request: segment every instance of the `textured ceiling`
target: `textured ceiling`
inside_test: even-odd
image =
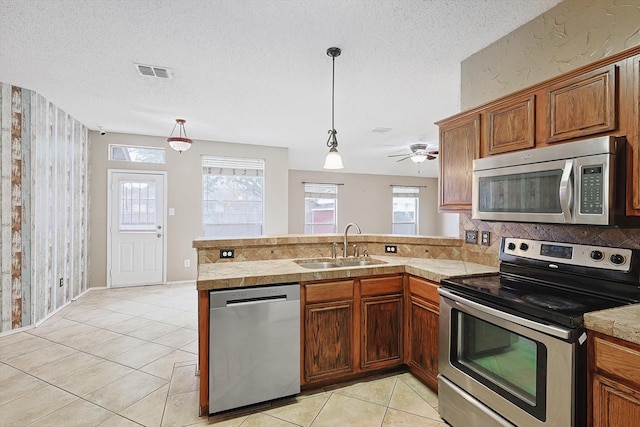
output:
[[[326,150],[327,131],[331,126],[331,58],[326,55],[327,47],[340,46],[343,54],[336,59],[335,123],[346,172],[422,176],[437,176],[436,160],[417,165],[408,160],[399,163],[388,155],[408,151],[409,144],[420,141],[437,144],[437,128],[433,122],[459,111],[460,61],[557,4],[556,0],[87,0],[0,0],[0,81],[35,90],[92,129],[167,137],[177,117],[185,118],[188,135],[194,139],[288,147],[290,169],[320,170]],[[170,67],[175,77],[169,81],[139,76],[133,63]],[[387,133],[371,132],[377,128],[391,128]]]

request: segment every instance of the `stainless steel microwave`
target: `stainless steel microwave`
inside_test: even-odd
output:
[[[472,218],[493,221],[604,225],[614,225],[624,211],[625,195],[625,160],[626,138],[607,136],[547,147],[497,155],[473,161],[472,204]]]

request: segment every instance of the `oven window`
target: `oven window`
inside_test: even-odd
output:
[[[506,212],[529,213],[562,213],[559,194],[559,188],[563,170],[555,170],[479,178],[479,211],[484,212]]]
[[[546,347],[540,343],[462,312],[454,311],[455,330],[458,336],[452,339],[452,349],[451,353],[452,363],[460,369],[497,393],[541,420],[545,419],[546,385]]]

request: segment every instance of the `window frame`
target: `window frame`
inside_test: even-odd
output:
[[[419,235],[419,223],[420,201],[420,186],[397,186],[392,186],[392,229],[391,231],[393,235],[408,235],[415,236]],[[414,217],[412,221],[396,221],[396,212],[411,212],[409,211],[396,211],[396,199],[413,199],[414,211]],[[396,226],[402,226],[413,225],[413,234],[403,233],[396,232]]]
[[[309,235],[332,234],[337,233],[338,215],[338,184],[330,183],[320,183],[304,182],[304,234]],[[308,210],[309,202],[311,199],[322,200],[333,200],[333,207],[331,210],[333,213],[333,223],[308,221],[308,219],[313,217],[312,212]],[[314,228],[319,227],[326,227],[330,225],[332,227],[331,231],[314,232]],[[316,212],[327,211],[330,209],[317,209]],[[323,189],[332,191],[322,192]],[[331,196],[333,197],[322,197],[325,195]]]
[[[266,163],[265,159],[234,157],[228,156],[202,155],[201,227],[203,237],[218,238],[230,238],[259,237],[264,236],[265,226],[265,175]],[[207,222],[207,218],[216,217],[216,206],[228,206],[232,211],[234,199],[214,198],[207,198],[215,192],[208,194],[206,181],[208,176],[217,177],[223,177],[225,182],[230,178],[233,183],[235,177],[259,178],[254,186],[259,189],[259,200],[252,200],[250,196],[247,200],[239,200],[245,203],[253,204],[259,203],[260,208],[253,212],[253,217],[257,219],[256,212],[258,213],[259,221],[231,222]],[[239,233],[228,232],[234,228],[241,231],[243,227],[259,229],[258,233],[244,231]],[[225,231],[221,234],[212,232],[213,227]],[[235,207],[235,215],[246,210]],[[245,217],[252,217],[251,209]],[[223,188],[230,188],[226,184]],[[236,184],[241,185],[241,180]]]

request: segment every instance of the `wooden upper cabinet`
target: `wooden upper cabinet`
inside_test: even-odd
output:
[[[460,212],[467,213],[471,211],[472,193],[472,172],[473,160],[478,157],[480,142],[480,114],[475,114],[444,122],[439,122],[440,132],[439,160],[440,164],[439,189],[439,211],[446,212]]]
[[[628,199],[627,215],[640,215],[640,55],[631,59],[631,67],[633,79],[633,89],[632,96],[634,107],[629,126],[631,131],[627,133],[628,146],[627,173],[630,177],[631,181],[627,183],[631,190]]]
[[[491,108],[482,114],[483,118],[482,125],[483,130],[482,145],[482,157],[535,147],[535,95],[531,95],[525,98],[517,98]]]
[[[547,91],[549,118],[549,130],[547,142],[555,142],[605,132],[616,130],[616,66],[612,64],[556,84],[549,87]]]

